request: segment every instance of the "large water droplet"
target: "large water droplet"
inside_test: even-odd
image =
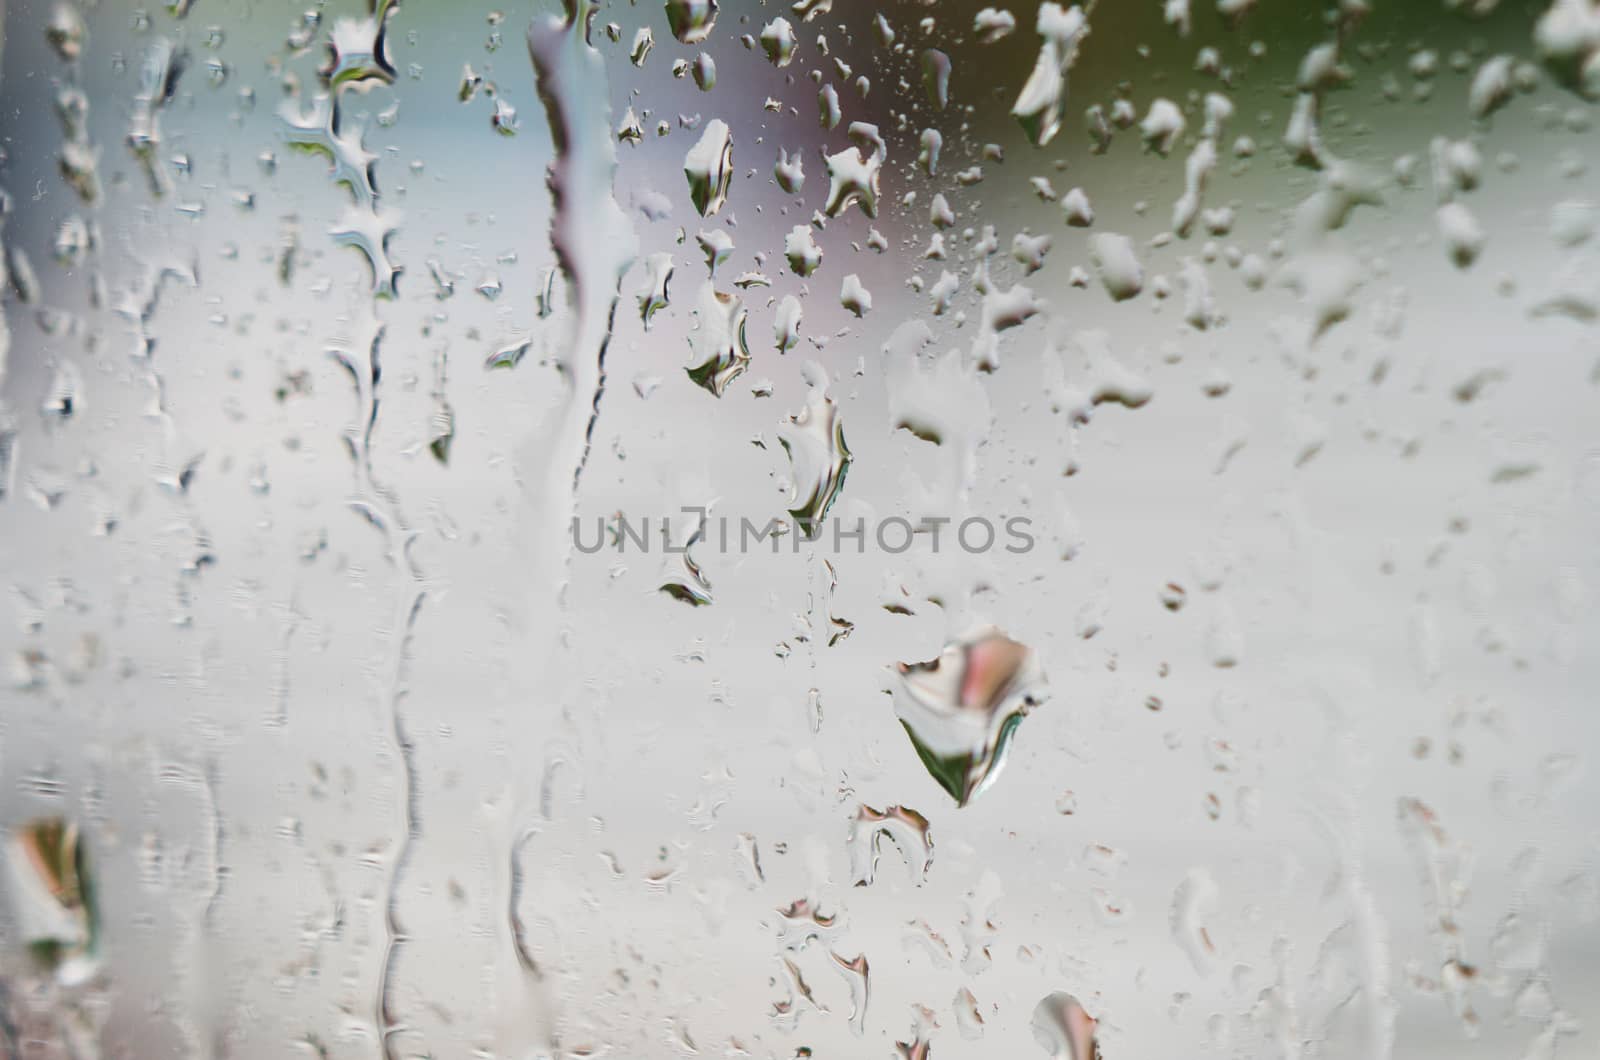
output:
[[[781,355],[798,344],[802,317],[802,307],[798,298],[791,294],[784,297],[777,310],[774,321],[774,338],[778,351]]]
[[[691,200],[702,217],[716,214],[725,203],[733,173],[732,136],[728,125],[720,119],[713,119],[706,127],[700,139],[685,157],[684,171],[690,187]]]
[[[788,66],[793,59],[798,43],[793,26],[784,18],[778,17],[765,25],[760,34],[760,43],[768,58],[774,66],[780,68]]]
[[[862,210],[870,219],[877,216],[880,173],[887,154],[887,147],[876,125],[854,121],[848,131],[854,146],[827,157],[826,162],[830,184],[828,198],[823,211],[830,217],[837,217],[851,205],[859,203]]]
[[[1035,1008],[1031,1023],[1035,1039],[1051,1056],[1051,1060],[1099,1060],[1100,1054],[1095,1038],[1096,1022],[1073,996],[1064,992],[1057,992],[1044,997]]]
[[[865,953],[850,960],[836,953],[830,953],[836,968],[846,980],[850,992],[851,1006],[849,1021],[852,1034],[857,1037],[863,1036],[865,1019],[870,996],[870,969]]]
[[[819,121],[823,128],[832,129],[837,126],[842,116],[839,98],[833,85],[828,84],[819,89],[818,102]]]
[[[645,261],[646,275],[638,296],[641,318],[646,331],[650,330],[655,313],[669,305],[668,285],[674,270],[672,254],[664,252],[648,255]]]
[[[1477,260],[1487,239],[1481,225],[1469,208],[1459,202],[1450,202],[1439,207],[1436,214],[1437,225],[1451,261],[1459,268],[1468,268]]]
[[[933,843],[927,818],[913,809],[891,805],[881,812],[863,803],[851,823],[848,841],[853,883],[857,887],[870,885],[875,879],[882,839],[886,836],[895,844],[904,858],[915,882],[919,885],[925,881],[933,860]]]
[[[1062,109],[1067,95],[1066,77],[1076,58],[1079,45],[1088,30],[1087,16],[1077,5],[1065,10],[1057,3],[1045,2],[1038,8],[1037,31],[1044,39],[1034,68],[1013,106],[1012,113],[1018,120],[1031,141],[1039,147],[1048,144],[1060,130]]]
[[[791,463],[792,483],[789,513],[804,530],[811,532],[817,529],[842,490],[852,457],[844,438],[837,404],[828,396],[826,371],[814,363],[808,363],[804,371],[810,387],[805,406],[780,427],[779,440]]]
[[[820,266],[823,256],[821,248],[816,244],[811,229],[804,225],[798,225],[793,227],[785,239],[785,255],[790,267],[798,276],[805,277],[810,276]]]
[[[937,49],[928,49],[923,52],[921,62],[924,87],[929,99],[939,109],[944,109],[948,101],[948,92],[951,69],[951,60],[947,54]]]
[[[992,44],[1013,32],[1016,25],[1015,16],[1008,10],[986,7],[978,12],[974,19],[974,32],[982,43]]]
[[[698,88],[702,91],[708,92],[715,87],[717,76],[716,64],[709,54],[702,52],[695,59],[692,68],[692,76]]]
[[[1186,121],[1180,108],[1173,102],[1164,98],[1158,98],[1152,102],[1139,130],[1146,145],[1152,150],[1164,157],[1169,153],[1186,128]]]
[[[1105,288],[1114,300],[1123,301],[1137,296],[1143,290],[1144,278],[1143,269],[1136,255],[1132,241],[1127,236],[1108,232],[1092,235],[1089,240],[1090,255]]]
[[[649,27],[640,27],[635,36],[630,52],[630,60],[635,67],[642,68],[654,46],[653,34]]]
[[[80,13],[71,3],[58,2],[52,11],[44,33],[48,42],[62,60],[70,62],[76,60],[80,55],[86,35],[86,30]]]
[[[801,153],[797,151],[792,157],[786,149],[780,148],[777,162],[774,169],[774,178],[785,193],[794,194],[802,190],[804,182],[803,162]]]
[[[1025,715],[1044,700],[1044,677],[1034,651],[994,628],[978,630],[946,647],[937,659],[928,662],[898,665],[898,680],[893,692],[896,713],[925,767],[936,781],[963,807],[992,784],[1002,771],[1010,741]]]
[[[93,881],[77,823],[57,817],[36,820],[15,830],[6,845],[6,857],[16,936],[28,945],[37,961],[52,972],[63,985],[77,985],[92,976],[98,964],[98,925],[95,914]]]
[[[691,337],[691,344],[697,354],[697,363],[686,370],[690,379],[717,397],[721,397],[729,385],[748,368],[750,358],[745,335],[748,314],[740,298],[734,294],[717,291],[711,281],[701,286],[696,310],[697,330]]]
[[[666,0],[665,8],[672,33],[680,43],[693,44],[704,40],[713,30],[718,12],[718,0]]]
[[[841,289],[841,305],[859,319],[872,309],[872,295],[865,287],[857,274],[852,273],[845,277]]]

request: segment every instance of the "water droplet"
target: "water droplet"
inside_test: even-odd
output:
[[[978,12],[974,20],[974,32],[983,44],[992,44],[1007,36],[1015,30],[1016,19],[1009,10],[986,7]]]
[[[719,119],[713,119],[706,127],[700,139],[685,157],[684,172],[689,184],[692,202],[702,217],[716,214],[725,203],[733,174],[732,135],[726,123]]]
[[[77,823],[56,817],[35,820],[15,829],[6,844],[6,858],[17,936],[28,945],[35,959],[65,986],[76,986],[90,979],[99,964],[99,927],[95,907],[94,882]]]
[[[1079,46],[1089,28],[1085,12],[1075,5],[1065,10],[1058,4],[1047,0],[1039,7],[1036,28],[1043,40],[1035,66],[1011,110],[1032,143],[1041,147],[1049,144],[1060,130],[1062,110],[1067,94],[1066,77],[1076,59]]]
[[[1012,257],[1024,270],[1025,274],[1030,275],[1043,267],[1046,256],[1052,245],[1052,238],[1046,234],[1031,236],[1026,233],[1019,233],[1014,236],[1012,246]]]
[[[81,15],[72,3],[58,2],[52,10],[45,31],[46,40],[63,61],[75,61],[81,53],[86,35],[86,29]]]
[[[790,9],[808,23],[820,15],[832,12],[833,0],[794,0]]]
[[[836,89],[830,84],[826,84],[819,90],[818,99],[819,120],[823,128],[831,130],[837,126],[842,116],[840,104]]]
[[[824,370],[813,362],[807,362],[804,373],[810,387],[805,406],[779,428],[779,441],[789,458],[791,470],[790,514],[806,533],[818,532],[829,510],[842,491],[852,457],[844,438],[838,406],[827,393],[827,378]]]
[[[457,92],[458,101],[465,103],[474,99],[483,84],[483,77],[475,72],[469,63],[463,69]]]
[[[1472,117],[1481,121],[1509,102],[1515,88],[1513,76],[1514,57],[1509,55],[1498,55],[1484,62],[1475,75],[1469,90],[1468,109]]]
[[[1181,109],[1173,102],[1164,98],[1157,98],[1151,104],[1146,116],[1141,123],[1140,130],[1146,146],[1165,157],[1187,127]]]
[[[848,131],[854,146],[826,158],[830,187],[824,211],[830,217],[838,217],[853,204],[858,204],[868,218],[877,217],[880,172],[887,155],[887,149],[876,125],[854,121]]]
[[[947,106],[951,65],[951,60],[947,54],[937,49],[927,49],[922,53],[921,64],[924,89],[929,99],[940,111]]]
[[[664,252],[648,255],[645,261],[646,276],[637,297],[642,321],[646,331],[650,330],[655,313],[669,305],[668,285],[674,270],[672,254]]]
[[[834,952],[830,952],[836,968],[846,980],[850,994],[851,1008],[848,1019],[852,1034],[857,1037],[863,1037],[866,1015],[870,997],[870,970],[864,953],[850,960]]]
[[[729,259],[734,249],[732,237],[723,229],[711,229],[697,233],[696,242],[704,255],[709,274],[713,279],[719,266]]]
[[[1096,1021],[1071,994],[1056,991],[1042,999],[1034,1009],[1031,1025],[1035,1039],[1051,1056],[1051,1060],[1099,1060],[1100,1054],[1095,1037]]]
[[[697,323],[695,332],[691,336],[691,344],[697,355],[696,364],[686,370],[690,379],[719,399],[730,384],[747,370],[750,360],[745,334],[748,314],[741,299],[736,295],[717,291],[708,280],[700,289],[695,315]]]
[[[697,55],[692,68],[692,75],[697,86],[702,91],[710,92],[715,85],[717,80],[717,72],[715,63],[711,56],[706,53],[702,52]]]
[[[60,421],[69,420],[82,409],[81,391],[82,387],[82,376],[76,365],[68,361],[62,361],[57,365],[40,410],[47,416]]]
[[[1213,913],[1218,893],[1217,885],[1209,872],[1203,868],[1192,868],[1175,890],[1170,913],[1170,927],[1174,940],[1189,958],[1197,974],[1203,977],[1210,973],[1216,949],[1204,922]]]
[[[1095,234],[1089,238],[1089,252],[1104,287],[1114,300],[1123,301],[1137,296],[1143,290],[1144,274],[1130,238],[1119,234],[1107,232]]]
[[[939,130],[932,128],[923,129],[920,139],[920,148],[918,158],[918,163],[930,177],[936,174],[943,143],[943,137]]]
[[[502,136],[514,136],[518,130],[518,120],[516,110],[505,97],[497,92],[494,97],[491,115],[491,127]]]
[[[1551,0],[1550,4],[1535,26],[1534,42],[1541,59],[1561,82],[1592,100],[1600,100],[1600,17],[1596,16],[1591,5],[1587,10],[1582,0]]]
[[[708,516],[709,506],[691,514],[686,526],[679,528],[677,535],[682,544],[675,545],[668,541],[662,542],[666,553],[659,592],[693,607],[710,606],[713,602],[711,583],[692,554],[693,547],[705,539]]]
[[[1087,227],[1093,225],[1094,213],[1087,195],[1081,187],[1074,187],[1060,200],[1064,219],[1068,225],[1076,227]]]
[[[770,62],[777,68],[787,67],[793,59],[798,43],[793,27],[785,18],[777,17],[763,27],[760,34],[759,40]]]
[[[969,988],[962,987],[957,991],[952,1001],[952,1005],[958,1030],[964,1040],[974,1041],[983,1037],[985,1021],[979,1009],[977,1000]]]
[[[398,8],[397,4],[384,3],[375,14],[362,18],[343,17],[336,20],[330,35],[331,56],[329,65],[322,72],[326,82],[333,87],[347,85],[364,90],[380,84],[393,84],[395,77],[395,70],[387,54],[387,19]]]
[[[170,180],[156,157],[162,145],[161,112],[176,95],[180,79],[188,64],[188,53],[164,38],[156,41],[148,51],[141,66],[139,87],[133,98],[125,141],[129,149],[145,170],[152,193],[158,196],[166,194]]]
[[[881,812],[863,804],[851,823],[848,841],[854,886],[861,887],[873,884],[876,874],[882,839],[886,836],[894,843],[905,860],[914,882],[920,886],[926,879],[933,860],[933,843],[927,818],[913,809],[892,805]]]
[[[795,901],[786,908],[777,910],[783,922],[780,926],[780,945],[784,948],[793,951],[804,948],[811,941],[831,935],[840,925],[835,915],[825,914],[809,899],[803,898]]]
[[[654,45],[653,33],[648,26],[638,28],[630,52],[630,60],[635,67],[642,68]]]
[[[785,193],[792,194],[800,192],[804,183],[804,177],[802,156],[798,151],[792,156],[784,149],[780,148],[777,162],[774,169],[774,177],[780,187]]]
[[[1436,213],[1437,225],[1450,259],[1457,268],[1466,269],[1473,265],[1481,253],[1487,238],[1475,216],[1463,203],[1449,202],[1439,207]]]
[[[705,40],[713,30],[718,12],[718,0],[666,0],[665,8],[671,32],[678,41],[685,44],[694,44]]]
[[[802,307],[799,299],[791,294],[784,297],[777,310],[774,322],[774,339],[779,353],[784,354],[797,345],[802,318]]]
[[[898,664],[898,680],[893,691],[896,713],[929,774],[963,807],[1000,776],[1012,737],[1026,714],[1043,701],[1044,677],[1034,652],[994,628],[977,631],[947,646],[937,659],[924,663]]]
[[[859,319],[872,308],[872,298],[857,274],[852,273],[845,277],[841,289],[841,305]]]
[[[808,277],[820,266],[823,256],[821,248],[816,244],[811,229],[805,225],[797,225],[792,228],[785,240],[785,255],[790,267],[798,276]]]

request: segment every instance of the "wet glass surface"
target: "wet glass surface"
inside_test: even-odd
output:
[[[1600,845],[1595,826],[1600,553],[1600,5],[1593,0],[1109,0],[1063,3],[669,0],[552,3],[16,0],[0,4],[0,590],[0,1057],[912,1057],[1548,1058],[1593,1056],[1600,1039]]]

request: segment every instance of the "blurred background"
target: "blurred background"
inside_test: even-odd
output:
[[[1028,1057],[1583,1057],[1600,1049],[1600,837],[1592,810],[1600,555],[1600,207],[1595,174],[1600,11],[1590,0],[1104,0],[1096,5],[834,0],[527,3],[9,0],[0,65],[5,337],[0,342],[0,822],[8,831],[0,919],[0,1052],[16,1057]],[[839,520],[1031,519],[1032,550],[798,544],[576,549],[621,514],[693,538],[688,506],[759,525],[812,499]],[[983,790],[959,806],[899,720],[920,686],[898,667],[937,660],[957,715],[1015,726]],[[1029,666],[992,673],[962,655],[991,626],[1027,649]]]

